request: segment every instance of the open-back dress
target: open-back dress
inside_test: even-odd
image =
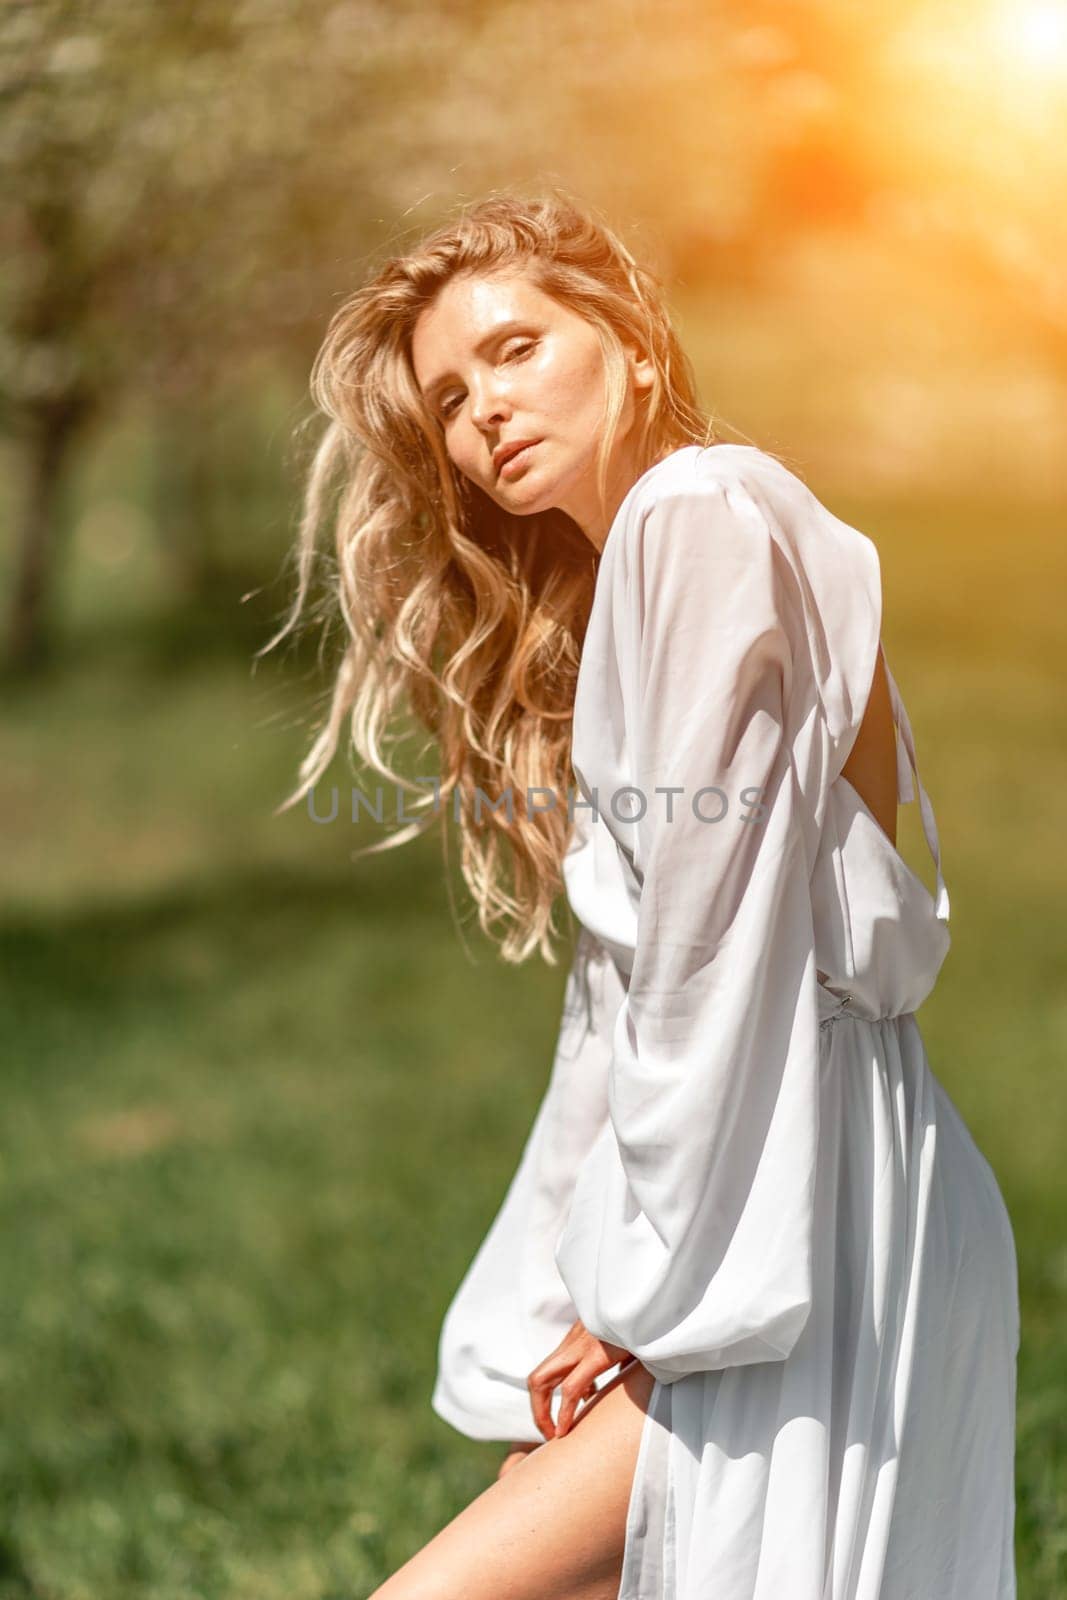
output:
[[[935,895],[908,865],[842,770],[861,726],[881,645],[881,567],[874,542],[830,513],[792,471],[757,447],[725,444],[679,448],[640,476],[616,513],[601,554],[574,701],[575,828],[564,866],[567,897],[579,926],[550,1080],[510,1187],[444,1318],[432,1405],[437,1414],[472,1439],[539,1442],[525,1380],[579,1318],[591,1333],[632,1353],[655,1377],[630,1494],[619,1600],[1013,1600],[1014,1448],[1019,1311],[1012,1225],[994,1174],[931,1067],[915,1014],[932,989],[949,947],[949,904],[933,807],[920,778],[909,715],[887,665],[897,738],[899,801],[916,798],[937,874]]]

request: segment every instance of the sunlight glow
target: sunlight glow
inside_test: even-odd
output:
[[[997,43],[1022,66],[1036,72],[1061,72],[1067,69],[1067,4],[1062,0],[1029,0],[1029,3],[1005,5],[999,8],[996,23]]]

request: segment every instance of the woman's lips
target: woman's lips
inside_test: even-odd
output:
[[[532,450],[542,441],[535,441],[527,445],[507,459],[501,467],[498,476],[502,478],[508,478],[518,475],[524,469]]]

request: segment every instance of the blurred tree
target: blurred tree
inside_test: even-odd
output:
[[[303,367],[337,275],[337,254],[365,245],[371,212],[378,202],[371,151],[346,149],[338,131],[354,103],[367,123],[387,126],[389,35],[368,11],[356,51],[339,58],[329,45],[342,8],[309,2],[297,9],[263,0],[168,8],[143,0],[92,6],[72,0],[18,0],[0,11],[0,231],[7,265],[0,287],[4,331],[0,354],[0,420],[20,441],[24,480],[7,641],[8,663],[25,669],[45,655],[48,580],[55,554],[56,506],[72,452],[90,419],[131,398],[185,416],[192,441],[167,463],[167,496],[186,505],[193,570],[209,570],[196,556],[197,505],[203,496],[206,452],[195,443],[215,398],[266,349]]]
[[[0,356],[0,416],[21,441],[25,494],[17,539],[7,646],[9,663],[26,668],[45,653],[48,580],[56,553],[57,499],[73,452],[90,421],[133,401],[160,417],[159,521],[176,579],[191,594],[218,581],[212,515],[231,465],[206,434],[251,365],[270,357],[303,381],[330,305],[363,274],[369,244],[399,244],[462,195],[554,177],[626,213],[654,214],[662,264],[675,267],[688,237],[697,242],[704,274],[752,272],[751,185],[765,141],[755,128],[739,148],[750,85],[733,69],[729,43],[736,26],[722,5],[671,2],[653,16],[629,0],[597,0],[578,10],[553,0],[533,14],[517,3],[456,2],[444,9],[406,0],[251,0],[165,9],[145,0],[89,6],[85,0],[17,0],[0,13],[0,229],[8,264],[0,289],[5,334]],[[662,185],[660,145],[673,149],[684,181],[705,163],[715,182]]]

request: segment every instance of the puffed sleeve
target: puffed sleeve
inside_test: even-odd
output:
[[[602,945],[583,928],[580,932],[565,985],[561,1020],[548,1084],[504,1199],[446,1312],[439,1337],[437,1375],[430,1405],[437,1415],[468,1437],[483,1440],[543,1442],[532,1415],[526,1377],[563,1339],[577,1315],[554,1261],[554,1246],[571,1201],[575,1177],[607,1115],[606,1080],[611,1026],[622,996],[621,978]]]
[[[661,495],[623,528],[611,578],[620,615],[616,637],[634,789],[633,862],[640,883],[633,969],[612,1027],[607,1092],[609,1114],[581,1167],[554,1259],[588,1331],[635,1354],[664,1384],[694,1371],[786,1358],[806,1324],[812,1301],[813,1204],[818,1134],[818,1009],[809,872],[790,739],[794,684],[800,685],[805,632],[788,567],[761,512],[750,499],[714,481]]]

